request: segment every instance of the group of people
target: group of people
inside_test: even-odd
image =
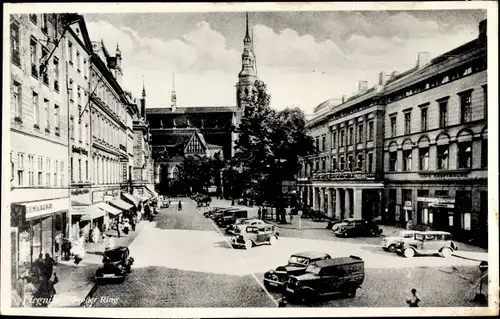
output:
[[[40,253],[38,259],[33,262],[27,274],[21,277],[18,283],[18,291],[22,292],[21,302],[20,306],[25,307],[33,307],[37,306],[42,307],[46,307],[52,298],[56,293],[55,284],[59,281],[57,275],[54,271],[55,260],[47,253],[44,255]]]

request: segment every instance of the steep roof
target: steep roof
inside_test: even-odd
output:
[[[237,107],[219,106],[203,106],[199,107],[176,107],[175,112],[169,107],[160,107],[146,108],[146,114],[182,114],[205,113],[233,113],[237,111]]]

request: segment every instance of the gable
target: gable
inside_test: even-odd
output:
[[[92,52],[92,46],[90,38],[87,30],[86,25],[84,18],[81,15],[78,20],[78,23],[74,23],[69,26],[69,30],[68,30],[79,43],[81,47],[85,48],[89,53]]]
[[[185,154],[204,154],[206,151],[206,145],[202,137],[200,137],[201,134],[195,132],[191,137],[184,149]]]

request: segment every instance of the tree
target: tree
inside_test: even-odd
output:
[[[300,168],[300,158],[312,154],[314,150],[313,141],[311,137],[307,135],[305,115],[299,108],[288,108],[278,112],[269,107],[271,99],[266,86],[262,81],[256,80],[255,85],[254,98],[248,100],[239,128],[239,136],[236,142],[235,155],[231,164],[234,184],[236,182],[255,192],[262,194],[266,199],[276,203],[277,208],[282,210],[281,220],[284,221],[284,209],[282,201],[282,181],[287,180],[295,180],[296,174]]]

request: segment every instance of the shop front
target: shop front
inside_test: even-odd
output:
[[[11,226],[17,228],[16,238],[12,237],[13,241],[13,246],[18,248],[15,254],[16,262],[11,276],[17,278],[22,274],[26,273],[30,268],[32,263],[37,259],[40,254],[44,255],[47,253],[57,259],[60,251],[60,238],[67,235],[68,229],[68,212],[70,207],[68,198],[57,199],[29,202],[30,203],[12,203],[11,208],[12,222]]]
[[[130,204],[119,198],[116,198],[111,200],[108,204],[113,207],[120,211],[120,214],[114,216],[114,221],[115,223],[119,221],[119,219],[123,216],[126,218],[130,218],[132,213],[134,209],[134,205]]]
[[[149,185],[145,185],[145,189],[148,191],[152,198],[157,200],[159,196],[159,194],[155,191],[153,187]]]
[[[417,197],[419,212],[419,218],[424,225],[428,225],[434,229],[445,231],[452,231],[455,226],[455,198],[447,197]]]

